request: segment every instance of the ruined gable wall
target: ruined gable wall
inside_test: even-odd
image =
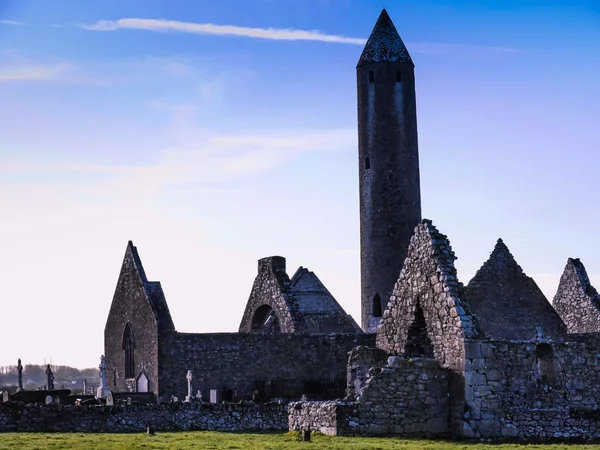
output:
[[[591,333],[600,332],[600,296],[591,284],[584,266],[579,259],[575,259],[569,258],[567,264],[561,277],[558,289],[553,301],[553,306],[567,327],[569,333]]]
[[[123,337],[126,324],[131,322],[135,344],[134,360],[136,377],[143,369],[149,381],[149,390],[158,395],[158,355],[159,337],[157,320],[149,302],[145,288],[145,274],[139,270],[141,266],[137,264],[137,255],[133,246],[128,245],[105,328],[104,339],[108,386],[111,390],[120,391],[128,390],[125,375],[125,364],[123,346]]]
[[[251,398],[256,381],[268,383],[272,381],[282,380],[291,394],[298,398],[303,394],[303,381],[308,380],[329,380],[340,379],[345,380],[348,352],[357,345],[374,345],[374,335],[360,334],[342,334],[314,336],[293,334],[228,333],[196,334],[176,333],[165,347],[165,352],[160,358],[165,361],[165,373],[160,385],[161,395],[184,395],[187,391],[187,383],[185,377],[187,370],[194,370],[194,393],[199,388],[206,399],[210,389],[236,389],[239,398]]]
[[[446,236],[438,232],[429,220],[424,219],[420,225],[415,228],[415,233],[411,239],[407,257],[377,331],[377,346],[389,354],[410,356],[409,345],[415,343],[415,337],[421,340],[427,340],[431,343],[433,355],[442,367],[451,369],[452,373],[450,384],[451,406],[451,427],[454,433],[459,433],[463,425],[464,379],[464,338],[479,336],[479,329],[466,303],[461,300],[462,288],[458,281],[454,261],[456,259]],[[425,328],[415,320],[422,314]],[[413,336],[415,328],[419,334]]]
[[[450,367],[462,370],[463,353],[463,338],[478,335],[477,327],[465,304],[460,300],[460,288],[454,264],[455,256],[445,235],[440,234],[429,220],[423,220],[421,224],[415,228],[415,233],[411,239],[407,257],[377,331],[377,347],[393,355],[405,355],[409,336],[409,330],[414,321],[418,305],[422,309],[427,329],[427,335],[433,346],[434,355],[443,367]]]
[[[465,437],[505,437],[527,439],[533,438],[572,437],[589,437],[600,436],[600,416],[597,412],[600,405],[600,371],[597,340],[582,338],[580,342],[552,343],[543,340],[539,342],[481,341],[471,340],[466,342],[466,379]],[[549,345],[552,350],[552,358],[546,359],[551,364],[546,364],[540,356],[538,345]]]
[[[291,292],[291,283],[286,271],[285,257],[274,256],[258,260],[258,273],[255,279],[249,299],[240,324],[239,331],[243,333],[252,332],[252,321],[258,308],[264,305],[271,307],[276,313],[282,333],[294,333],[303,332],[306,327],[298,310],[298,305]]]
[[[542,328],[544,336],[548,336],[555,340],[563,339],[566,333],[566,328],[562,321],[533,279],[525,274],[501,239],[499,239],[489,259],[485,262],[465,288],[464,295],[470,306],[472,312],[476,316],[481,329],[486,336],[496,339],[519,340],[531,340],[536,336],[538,327]]]

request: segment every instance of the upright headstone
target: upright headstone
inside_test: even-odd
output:
[[[5,402],[9,402],[10,400],[10,396],[9,392],[5,390],[5,391],[2,392],[2,401]]]
[[[96,397],[101,398],[105,398],[108,392],[108,389],[106,385],[106,360],[104,355],[101,355],[99,368],[100,380],[100,386],[97,390]]]
[[[49,390],[54,390],[54,377],[52,371],[50,367],[50,364],[47,364],[47,367],[45,371],[46,375],[46,389]]]
[[[85,379],[83,379],[83,394],[85,395],[87,392],[87,380]]]
[[[186,395],[185,401],[188,402],[192,401],[193,397],[192,390],[192,381],[193,377],[192,370],[188,370],[186,377],[188,388],[187,397]]]
[[[210,392],[210,403],[216,404],[217,402],[217,390],[215,389],[211,389]]]
[[[106,406],[114,406],[114,397],[112,391],[109,391],[106,396]]]
[[[23,367],[21,363],[21,359],[19,357],[18,362],[17,368],[18,378],[18,391],[19,391],[23,390],[22,375]]]
[[[48,395],[45,398],[45,404],[47,405],[52,403],[53,401],[53,400],[52,396]]]
[[[202,397],[202,394],[200,390],[198,390],[196,396],[196,398],[201,404],[203,399]]]

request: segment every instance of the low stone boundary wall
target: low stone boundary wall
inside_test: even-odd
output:
[[[124,406],[91,406],[18,404],[20,403],[1,403],[0,408],[0,432],[136,432],[145,431],[148,425],[158,431],[188,431],[192,430],[235,431],[288,430],[288,405],[278,404],[251,405],[235,404],[169,404]]]
[[[289,431],[296,431],[307,430],[320,432],[329,435],[343,435],[350,434],[347,429],[348,427],[348,417],[353,413],[354,409],[353,403],[334,401],[302,401],[289,404]]]

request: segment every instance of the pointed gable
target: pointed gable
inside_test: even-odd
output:
[[[357,67],[367,64],[385,62],[400,62],[415,66],[407,50],[390,17],[384,8],[379,17],[365,46],[358,62]]]
[[[127,274],[136,273],[144,293],[146,299],[152,310],[154,317],[161,327],[170,330],[174,330],[175,328],[160,282],[154,281],[148,281],[146,274],[136,247],[129,240],[121,271],[121,276]]]
[[[479,337],[478,323],[473,319],[468,306],[461,298],[461,286],[458,280],[454,262],[456,258],[447,237],[439,232],[430,220],[423,219],[412,236],[405,261],[377,330],[377,347],[389,354],[409,356],[433,356],[444,367],[460,367],[464,358],[464,342],[466,338]]]
[[[558,340],[562,339],[566,332],[566,327],[533,279],[526,275],[517,263],[502,239],[498,239],[496,246],[488,259],[465,288],[465,297],[477,319],[484,334],[488,337],[499,339],[516,340],[531,340],[536,336],[538,327],[542,328],[543,336]]]
[[[297,302],[299,311],[304,317],[306,325],[306,331],[309,333],[362,333],[362,331],[355,321],[341,306],[327,289],[315,273],[301,266],[292,277],[291,282],[292,294]]]
[[[569,258],[566,265],[559,284],[558,289],[553,301],[553,306],[567,327],[569,333],[595,333],[600,332],[600,296],[596,290],[591,284],[584,266],[579,259]]]

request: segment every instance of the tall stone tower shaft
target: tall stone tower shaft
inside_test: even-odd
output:
[[[415,228],[421,219],[421,212],[414,65],[406,48],[388,14],[384,8],[368,40],[357,65],[360,209],[362,329],[367,332],[375,332],[381,316],[386,307],[393,288],[405,260],[410,239]]]

